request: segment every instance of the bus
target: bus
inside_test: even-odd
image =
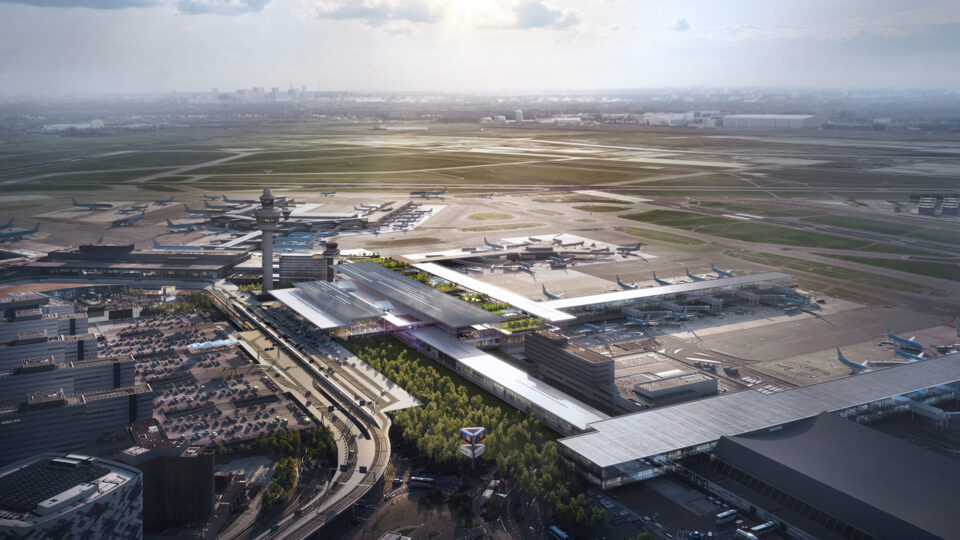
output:
[[[555,525],[553,525],[548,528],[548,536],[555,540],[566,540],[570,538],[568,535]]]
[[[430,488],[434,487],[434,479],[427,477],[422,477],[410,476],[407,482],[408,486],[425,487]]]
[[[734,508],[723,512],[719,513],[715,516],[715,524],[724,524],[732,522],[737,518],[737,512]]]
[[[759,538],[768,533],[773,532],[775,527],[775,523],[771,521],[766,522],[751,528],[749,531]]]

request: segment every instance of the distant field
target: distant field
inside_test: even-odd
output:
[[[543,225],[542,223],[513,223],[509,224],[492,225],[464,228],[458,229],[463,232],[486,232],[506,230],[529,228],[539,227]]]
[[[415,152],[420,149],[372,147],[345,147],[337,145],[318,148],[306,148],[302,150],[294,150],[274,152],[257,152],[252,155],[242,157],[231,161],[231,163],[256,163],[289,160],[303,161],[308,160],[318,161],[322,160],[339,159],[346,157],[355,157],[359,158],[381,154],[399,154]]]
[[[818,277],[825,277],[867,286],[896,289],[909,292],[930,294],[936,292],[929,288],[919,285],[915,282],[907,281],[862,271],[789,257],[747,250],[726,250],[723,254],[751,262],[770,266],[787,271],[793,271],[810,273]]]
[[[929,254],[929,252],[916,250],[901,246],[876,243],[833,235],[749,222],[731,218],[705,215],[688,212],[669,210],[654,210],[636,214],[628,214],[621,217],[638,221],[748,242],[833,249],[839,249],[914,254]]]
[[[511,219],[514,217],[512,215],[503,213],[477,213],[469,216],[468,219],[475,221],[482,221],[505,220]]]
[[[12,174],[19,176],[30,176],[55,172],[76,172],[102,170],[172,167],[197,164],[229,156],[230,154],[219,152],[205,152],[165,151],[163,152],[140,152],[93,159],[88,159],[62,164],[32,168],[27,171],[7,172],[5,176]],[[146,175],[142,171],[139,176]]]
[[[925,227],[905,225],[898,222],[887,222],[870,219],[844,216],[825,215],[806,218],[801,220],[825,225],[890,235],[896,235],[949,244],[960,244],[960,232],[947,230],[941,230]]]
[[[670,233],[647,229],[643,229],[632,227],[615,227],[616,230],[636,236],[670,243],[686,245],[703,245],[705,242],[686,236]]]
[[[475,154],[424,153],[419,155],[385,155],[368,157],[364,156],[326,160],[304,161],[282,161],[267,163],[250,163],[228,164],[193,170],[194,174],[259,174],[269,169],[272,173],[331,173],[354,172],[387,173],[397,171],[416,171],[428,169],[440,169],[454,167],[476,166],[508,164],[519,159],[495,155],[489,157]]]
[[[882,259],[863,257],[836,255],[825,255],[825,256],[848,261],[915,274],[954,281],[960,281],[960,265],[935,263],[916,261],[906,261],[894,259]]]
[[[796,217],[814,216],[822,214],[822,212],[807,209],[750,203],[706,201],[699,201],[692,204],[709,208],[716,208],[738,213],[762,216],[767,217],[785,217],[789,218]]]
[[[614,212],[625,211],[630,210],[630,207],[603,206],[605,205],[578,205],[571,208],[587,212]]]

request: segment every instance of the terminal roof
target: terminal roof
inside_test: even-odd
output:
[[[377,317],[381,315],[381,311],[352,294],[333,284],[325,281],[314,281],[294,284],[302,297],[306,297],[325,309],[332,312],[344,320],[356,320]]]
[[[87,483],[110,473],[110,469],[89,463],[80,462],[75,466],[66,466],[59,464],[52,459],[42,459],[0,477],[0,509],[20,513],[32,512],[38,504],[79,484]]]
[[[437,328],[427,327],[408,331],[414,336],[452,358],[470,370],[479,374],[509,392],[518,395],[549,413],[558,417],[581,430],[586,429],[588,424],[608,418],[605,414],[573,398],[557,389],[496,357],[483,352]]]
[[[777,272],[767,272],[758,274],[714,279],[671,285],[625,290],[586,296],[552,300],[540,303],[540,305],[554,309],[560,309],[608,303],[620,301],[656,297],[674,294],[699,292],[724,287],[737,287],[750,284],[793,278],[793,275]]]
[[[559,440],[560,444],[600,467],[612,466],[677,450],[712,443],[721,437],[739,435],[815,416],[824,411],[833,412],[924,389],[960,381],[960,353],[769,394],[748,390],[622,416],[590,425],[595,431]]]
[[[337,265],[338,271],[349,277],[357,284],[381,294],[396,303],[404,305],[435,320],[452,327],[463,327],[477,324],[501,322],[502,318],[437,290],[430,286],[416,281],[373,262]]]

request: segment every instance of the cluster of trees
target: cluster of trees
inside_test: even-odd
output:
[[[198,311],[210,311],[214,310],[214,305],[211,299],[204,294],[200,293],[191,293],[177,297],[177,300],[157,305],[151,308],[151,313],[160,314],[183,313]]]
[[[368,258],[356,259],[355,262],[374,262],[394,271],[401,271],[409,267],[409,264],[401,261],[398,261],[392,258],[376,257],[372,257]]]
[[[262,290],[262,282],[260,281],[250,283],[237,286],[240,292],[258,292]],[[286,288],[290,288],[294,286],[294,280],[280,280],[275,283],[275,288],[283,289]]]
[[[337,463],[337,448],[335,439],[332,431],[327,426],[319,425],[313,429],[310,440],[306,442],[307,448],[307,454],[317,462],[326,461],[333,463]]]
[[[522,318],[520,319],[508,320],[503,323],[503,327],[507,330],[513,332],[538,329],[545,327],[545,322],[543,319],[535,318]]]
[[[482,426],[486,428],[486,451],[482,459],[493,459],[521,490],[529,494],[540,494],[562,522],[574,530],[585,533],[598,526],[605,517],[605,512],[592,504],[582,493],[585,487],[569,465],[559,457],[554,435],[535,418],[521,413],[466,381],[458,382],[450,375],[442,375],[433,362],[394,338],[373,337],[352,340],[343,344],[352,352],[416,397],[423,405],[392,413],[394,424],[404,441],[415,446],[421,454],[429,459],[434,469],[445,472],[465,472],[470,465],[459,452],[459,429],[468,426]]]
[[[295,485],[297,480],[298,472],[298,464],[296,459],[292,457],[283,457],[277,462],[273,477],[266,491],[263,496],[263,506],[267,508],[271,507],[283,501]]]
[[[488,296],[481,294],[463,294],[460,298],[484,310],[492,312],[498,312],[506,309],[510,307],[509,304],[494,301]]]
[[[301,444],[301,439],[300,432],[282,429],[258,438],[253,441],[253,449],[260,452],[270,455],[273,459],[298,456]]]

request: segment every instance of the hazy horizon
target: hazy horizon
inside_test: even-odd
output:
[[[617,0],[362,0],[0,0],[0,94],[66,94],[196,92],[254,87],[371,93],[512,94],[603,92],[660,89],[680,89],[935,90],[960,88],[960,72],[949,67],[960,65],[960,5],[942,0],[896,0],[833,2],[810,0],[761,5],[741,0],[719,3],[700,0],[658,5]]]

